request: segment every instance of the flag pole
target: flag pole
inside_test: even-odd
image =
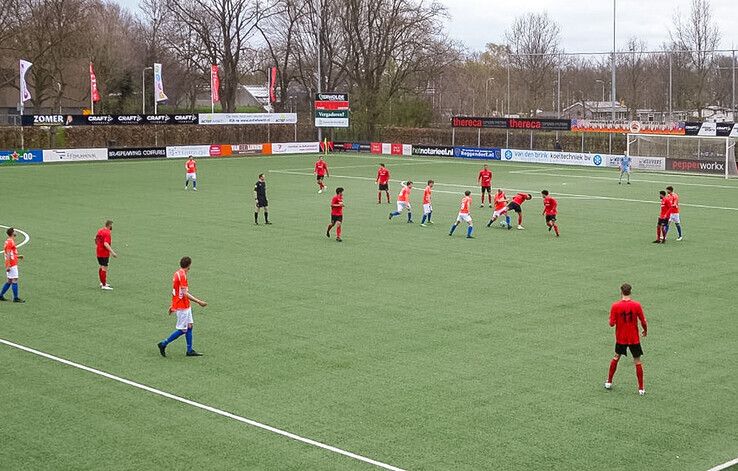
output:
[[[91,110],[91,114],[94,115],[94,97],[92,79],[91,74],[90,76],[90,98]],[[92,62],[90,62],[90,73],[92,70],[92,66],[93,68]]]
[[[214,113],[214,82],[213,71],[213,67],[211,64],[211,79],[210,83],[211,87],[211,113]]]
[[[25,149],[24,148],[24,131],[22,123],[22,117],[24,113],[24,103],[23,88],[22,83],[24,79],[22,73],[20,79],[21,83],[19,87],[19,92],[20,104],[19,109],[20,113],[21,139],[21,150]]]

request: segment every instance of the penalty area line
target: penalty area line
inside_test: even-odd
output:
[[[37,350],[0,338],[0,343],[47,359],[128,385],[165,398],[169,399],[237,421],[255,427],[262,429],[281,436],[357,460],[384,469],[394,471],[404,471],[403,469],[369,458],[308,438],[240,416],[154,388],[99,370]]]
[[[14,229],[14,230],[23,235],[25,239],[20,243],[16,246],[19,248],[27,244],[30,240],[30,236],[25,232],[19,229],[15,228]],[[0,224],[0,227],[7,229],[13,226],[8,226]]]

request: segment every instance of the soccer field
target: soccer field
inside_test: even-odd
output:
[[[0,173],[3,201],[0,224],[26,231],[31,240],[20,248],[20,294],[27,304],[0,303],[0,338],[401,469],[414,470],[546,469],[703,470],[738,457],[735,295],[738,182],[699,176],[634,173],[631,185],[617,185],[618,170],[491,162],[494,187],[531,192],[535,198],[523,205],[526,231],[484,227],[492,210],[480,207],[476,176],[483,162],[438,159],[341,154],[329,156],[329,192],[319,195],[312,171],[315,155],[199,160],[198,192],[184,191],[184,162],[168,160],[2,167]],[[4,344],[0,344],[0,469],[211,469],[318,470],[373,469],[373,465]],[[622,282],[630,282],[649,322],[649,336],[643,340],[646,395],[639,397],[631,358],[621,359],[612,392],[602,388],[615,343],[607,314]],[[155,345],[175,328],[168,314],[172,274],[185,254],[194,259],[189,278],[191,292],[210,304],[195,308],[194,348],[206,356],[185,358],[184,337],[171,344],[162,359]],[[377,205],[374,180],[378,163],[384,161],[392,174],[393,204],[402,180],[413,180],[414,225],[403,215],[388,222],[389,204]],[[680,195],[684,240],[677,243],[673,226],[667,245],[654,245],[659,190],[671,184]],[[120,257],[111,260],[108,279],[115,291],[99,290],[93,237],[106,219],[114,220],[113,244]],[[465,189],[474,191],[475,239],[465,239],[464,223],[452,238],[447,234]],[[325,237],[330,199],[336,186],[345,187],[343,243]],[[271,226],[253,225],[253,184],[259,172],[266,174]],[[559,202],[560,239],[547,231],[541,215],[541,189],[548,189]],[[420,228],[422,190],[427,179],[435,179],[433,226]]]

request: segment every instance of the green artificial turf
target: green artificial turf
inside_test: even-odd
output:
[[[532,192],[536,198],[524,205],[526,231],[484,227],[492,210],[480,208],[476,176],[482,162],[345,154],[328,156],[330,193],[318,194],[312,170],[314,155],[199,160],[197,193],[184,190],[184,161],[142,161],[0,167],[1,224],[15,226],[32,236],[22,248],[20,290],[27,304],[0,303],[0,337],[404,469],[415,470],[546,469],[703,470],[738,456],[735,357],[735,235],[738,231],[738,182],[698,176],[634,173],[632,185],[617,185],[617,170],[493,163],[493,186]],[[369,465],[0,344],[0,469],[372,469]],[[602,389],[615,339],[607,323],[609,308],[625,281],[630,282],[649,319],[649,336],[643,341],[646,396],[639,398],[631,359],[622,358],[612,392]],[[174,330],[174,317],[167,317],[172,275],[181,256],[193,257],[189,289],[210,306],[195,309],[195,348],[206,356],[187,359],[183,337],[168,347],[168,358],[160,358],[155,344]],[[393,202],[402,179],[416,181],[412,196],[415,224],[407,224],[405,216],[386,220],[392,205],[377,204],[374,180],[379,161],[391,169]],[[654,244],[658,193],[672,183],[681,197],[685,241]],[[114,221],[113,245],[120,257],[111,260],[109,280],[115,291],[99,290],[93,237],[108,217]],[[474,191],[475,239],[466,240],[463,224],[452,238],[447,235],[465,188]],[[345,187],[344,243],[325,237],[334,187]],[[253,225],[253,183],[259,173],[265,172],[272,226]],[[545,229],[539,190],[548,189],[559,201],[560,239]],[[422,187],[428,178],[435,179],[433,226],[420,228]]]

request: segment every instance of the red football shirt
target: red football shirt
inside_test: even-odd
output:
[[[17,247],[12,237],[9,237],[6,241],[4,247],[4,257],[5,265],[6,269],[18,265],[18,260]]]
[[[643,330],[647,332],[647,322],[640,303],[632,300],[622,300],[614,303],[611,308],[609,321],[610,327],[615,326],[616,343],[621,344],[631,345],[640,343],[638,326],[639,319]]]
[[[667,196],[663,198],[661,198],[661,207],[659,219],[668,219],[671,213],[671,199]]]
[[[482,169],[484,170],[480,170],[478,177],[478,181],[480,181],[482,186],[484,187],[491,186],[492,177],[493,175],[491,171],[490,170],[486,170]]]
[[[190,308],[190,301],[187,295],[188,289],[187,272],[183,269],[178,269],[173,276],[173,282],[172,297],[171,310],[178,310]]]
[[[506,196],[504,192],[500,193],[496,193],[495,195],[494,202],[494,207],[495,211],[498,211],[502,209],[506,206]]]
[[[319,176],[324,176],[327,174],[328,168],[326,162],[320,160],[316,162],[315,167],[315,173]]]
[[[557,200],[550,196],[548,196],[543,199],[543,202],[545,215],[557,215]]]
[[[342,216],[343,212],[343,206],[340,204],[344,201],[342,195],[335,195],[331,201],[331,216]]]
[[[666,196],[670,198],[671,215],[672,214],[679,214],[679,197],[677,193],[674,192],[669,195]]]
[[[517,203],[520,207],[527,199],[527,194],[525,193],[518,193],[512,198],[512,202],[513,202]]]
[[[190,174],[195,173],[196,173],[196,163],[193,159],[192,161],[188,160],[186,163],[186,173]]]
[[[423,197],[423,204],[431,204],[431,199],[432,189],[430,186],[426,186],[424,190]]]
[[[103,258],[110,256],[110,251],[103,245],[106,241],[110,246],[112,242],[110,229],[103,227],[97,233],[95,238],[96,248],[96,256]]]
[[[378,184],[386,184],[388,183],[390,178],[390,174],[389,170],[384,167],[380,167],[377,174],[377,179],[376,179]]]

